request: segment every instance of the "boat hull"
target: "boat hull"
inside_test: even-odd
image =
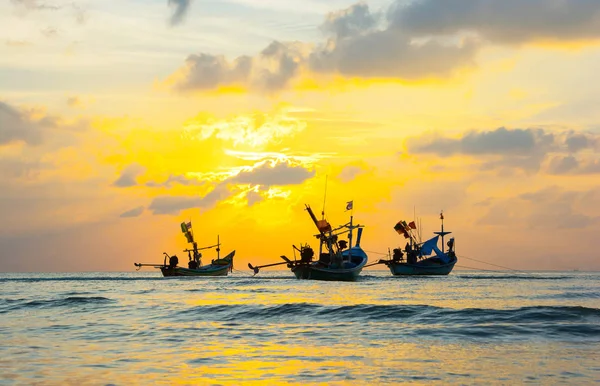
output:
[[[388,266],[391,272],[395,276],[429,275],[447,275],[452,271],[457,260],[455,259],[445,264],[435,263],[428,259],[424,260],[414,264],[391,262]]]
[[[227,276],[229,269],[228,267],[225,267],[217,269],[208,269],[204,270],[200,269],[190,269],[179,267],[172,268],[168,267],[161,267],[160,269],[164,277],[179,276]]]
[[[333,268],[322,265],[318,262],[314,262],[309,264],[304,264],[293,267],[292,270],[297,279],[310,280],[335,281],[356,281],[368,259],[366,253],[359,247],[351,247],[353,267],[347,267]],[[349,253],[347,250],[341,253],[343,257],[347,258]]]
[[[219,260],[222,262],[228,262],[228,264],[218,264],[220,265],[211,264],[203,266],[197,269],[192,269],[180,267],[176,267],[172,268],[168,266],[163,266],[159,267],[164,277],[180,276],[178,277],[186,276],[190,277],[207,276],[211,277],[218,276],[227,276],[233,265],[233,257],[236,251],[234,251]]]
[[[323,267],[321,268],[309,265],[304,265],[293,268],[292,271],[295,275],[297,279],[312,280],[335,281],[356,281],[362,269],[347,270],[337,269],[330,269]]]

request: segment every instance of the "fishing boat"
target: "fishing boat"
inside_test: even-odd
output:
[[[164,258],[163,264],[134,263],[138,270],[145,266],[153,267],[160,270],[164,277],[179,276],[227,276],[233,269],[233,261],[235,254],[235,250],[221,258],[220,255],[220,247],[221,245],[219,236],[217,236],[217,244],[199,248],[193,236],[192,226],[191,222],[181,223],[181,229],[185,236],[188,242],[192,244],[193,248],[182,250],[188,253],[189,260],[187,268],[179,266],[179,258],[175,255],[170,256],[165,252],[163,252]],[[202,255],[201,250],[211,249],[216,247],[217,258],[212,260],[210,264],[202,265]]]
[[[305,209],[309,214],[319,232],[315,237],[319,240],[319,251],[318,260],[314,260],[314,250],[307,244],[300,247],[293,246],[294,252],[294,261],[285,256],[280,257],[285,261],[261,266],[253,266],[249,262],[248,267],[253,270],[255,275],[259,273],[261,268],[285,264],[293,272],[297,279],[337,281],[355,281],[368,260],[368,256],[360,246],[363,226],[353,224],[353,218],[351,214],[349,222],[334,229],[324,217],[324,210],[322,220],[318,220],[309,205],[305,205]],[[346,210],[353,210],[353,201],[347,203]],[[353,229],[357,229],[357,237],[353,246]],[[348,241],[339,237],[348,234]],[[296,259],[296,250],[300,255],[300,259]]]
[[[436,236],[422,243],[418,241],[414,231],[416,228],[414,221],[407,224],[405,221],[400,221],[393,227],[397,232],[411,241],[407,243],[404,251],[400,248],[394,249],[392,257],[388,260],[381,260],[378,262],[388,266],[392,274],[396,276],[417,275],[448,275],[452,270],[457,262],[457,258],[454,249],[454,237],[450,238],[447,244],[448,249],[446,250],[444,244],[444,237],[452,232],[444,231],[443,217],[443,212],[440,213],[441,225],[441,231],[437,232],[433,232]],[[442,249],[438,249],[438,243],[440,236]]]

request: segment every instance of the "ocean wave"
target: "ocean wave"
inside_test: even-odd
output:
[[[497,275],[472,275],[456,274],[457,278],[465,279],[480,280],[561,280],[570,279],[574,276],[547,276],[524,274],[519,274]]]
[[[239,321],[252,324],[341,324],[358,326],[376,323],[381,324],[384,329],[397,329],[405,335],[436,338],[435,337],[497,338],[510,339],[526,336],[543,337],[550,339],[560,339],[566,336],[573,338],[600,339],[600,309],[576,306],[535,306],[510,309],[482,309],[476,308],[456,309],[422,305],[371,305],[327,306],[309,303],[288,303],[277,305],[246,305],[242,304],[228,305],[200,306],[190,308],[172,315],[173,320],[188,322],[192,320],[211,320],[223,323]]]
[[[59,282],[72,281],[80,282],[97,281],[150,281],[163,280],[167,279],[161,276],[153,277],[135,277],[111,276],[101,277],[83,276],[79,277],[71,276],[62,276],[58,277],[8,277],[0,278],[0,283],[5,282],[22,282],[27,283],[50,282],[55,281]]]
[[[224,305],[194,307],[174,315],[174,319],[189,321],[210,319],[224,323],[239,320],[245,323],[265,325],[266,324],[341,324],[353,328],[370,325],[363,333],[367,334],[380,329],[393,330],[403,335],[422,338],[519,339],[526,337],[552,339],[580,339],[597,341],[600,337],[600,309],[575,306],[536,306],[511,309],[454,309],[422,305],[379,305],[325,306],[307,303],[295,303],[272,306]]]
[[[543,294],[535,296],[535,298],[540,299],[600,299],[600,292],[580,291],[582,292],[562,292],[550,294]]]
[[[266,319],[277,317],[309,316],[324,317],[329,320],[378,320],[408,318],[412,317],[426,319],[443,319],[454,322],[465,321],[487,322],[492,321],[515,322],[540,321],[569,321],[589,317],[600,318],[600,309],[576,306],[534,306],[511,309],[487,309],[475,308],[459,309],[447,308],[425,305],[369,305],[365,304],[342,306],[327,306],[309,303],[286,303],[278,305],[245,305],[241,304],[198,306],[179,312],[176,316],[195,315],[217,315],[224,316],[229,315],[228,319],[235,320],[243,320],[255,318]]]
[[[88,297],[82,296],[70,296],[63,298],[40,300],[17,299],[11,300],[5,300],[8,306],[2,307],[0,305],[0,313],[4,313],[17,310],[24,310],[40,308],[70,307],[84,305],[92,305],[96,306],[109,303],[114,303],[115,300],[99,296],[92,296]]]

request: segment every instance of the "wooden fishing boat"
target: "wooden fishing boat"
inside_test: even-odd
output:
[[[319,240],[319,260],[313,261],[314,251],[308,244],[298,248],[294,245],[294,261],[282,255],[283,262],[254,267],[248,263],[249,268],[257,275],[261,268],[285,264],[293,272],[297,279],[336,281],[355,281],[364,267],[368,260],[368,256],[360,246],[363,225],[353,225],[353,218],[351,214],[349,223],[333,229],[323,216],[323,220],[317,220],[310,206],[306,204],[306,209],[320,233],[314,236]],[[356,244],[352,245],[353,229],[357,229]],[[348,202],[346,209],[352,210],[353,202]],[[348,234],[348,241],[339,238],[339,236]],[[300,252],[300,260],[296,259],[296,251]]]
[[[226,256],[222,258],[217,258],[216,260],[212,260],[211,264],[204,265],[197,268],[186,268],[168,265],[157,266],[165,277],[170,276],[227,276],[233,267],[233,259],[236,251],[232,251]]]
[[[410,243],[407,243],[404,251],[399,248],[394,249],[392,258],[388,260],[381,260],[378,262],[388,266],[392,274],[396,276],[425,275],[448,275],[452,270],[457,262],[457,258],[454,249],[454,238],[450,238],[447,244],[449,250],[445,250],[444,241],[444,237],[452,232],[444,231],[443,219],[444,221],[443,212],[439,215],[442,223],[440,232],[433,232],[436,236],[424,242],[417,242],[413,231],[416,227],[413,222],[408,224],[404,221],[398,222],[394,228],[399,233],[410,239]],[[440,250],[437,245],[441,236],[441,241],[442,249]],[[406,253],[406,260],[404,257]]]
[[[194,240],[192,229],[191,221],[187,223],[181,223],[181,228],[189,243],[193,245],[193,249],[184,249],[188,254],[189,259],[187,268],[179,266],[179,258],[175,255],[169,256],[165,251],[163,264],[134,263],[138,270],[142,267],[149,266],[160,270],[164,277],[179,276],[226,276],[233,270],[233,261],[235,254],[235,250],[221,258],[220,255],[220,239],[218,235],[217,240],[217,244],[205,247],[198,248],[197,244]],[[202,255],[199,251],[216,247],[217,258],[212,260],[210,264],[202,265]]]

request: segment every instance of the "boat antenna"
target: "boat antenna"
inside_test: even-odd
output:
[[[326,197],[327,189],[328,175],[326,175],[325,187],[324,198],[322,210],[322,219],[325,219],[324,211],[325,209]]]

